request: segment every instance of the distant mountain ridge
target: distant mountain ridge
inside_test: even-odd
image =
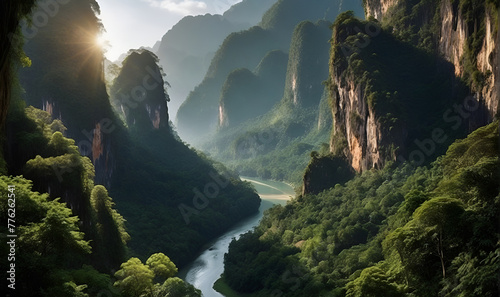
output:
[[[303,170],[309,162],[310,150],[327,151],[332,125],[332,117],[327,90],[323,84],[324,79],[328,76],[329,45],[328,41],[331,35],[330,22],[320,20],[315,23],[304,21],[297,25],[292,36],[285,72],[278,75],[281,80],[281,90],[271,102],[275,102],[274,106],[262,112],[257,102],[261,97],[260,88],[250,91],[237,85],[244,85],[244,81],[231,84],[230,92],[227,91],[227,83],[239,69],[230,74],[224,86],[220,101],[219,112],[220,120],[229,119],[228,123],[218,129],[202,147],[216,158],[222,160],[243,175],[283,180],[299,184],[302,177]],[[254,106],[247,105],[245,100],[241,100],[239,106],[228,110],[225,105],[225,99],[252,97],[251,102],[255,102]],[[277,86],[278,76],[267,79]],[[231,121],[236,117],[244,118],[246,122]],[[260,111],[260,116],[255,116],[255,111]],[[253,80],[249,79],[246,83],[251,85]]]
[[[270,110],[279,100],[284,88],[286,71],[288,59],[288,55],[279,50],[275,50],[268,53],[262,60],[253,72],[245,68],[240,68],[233,71],[229,74],[224,84],[220,98],[219,109],[219,128],[230,126],[234,126],[248,120],[264,114]]]
[[[246,29],[258,23],[264,13],[276,0],[245,0],[232,6],[222,15],[215,15],[209,14],[194,16],[186,16],[170,29],[162,38],[155,51],[159,58],[161,64],[167,75],[167,79],[171,86],[169,93],[172,100],[170,104],[170,115],[174,119],[178,108],[192,89],[201,82],[210,64],[211,59],[224,39],[231,33]]]
[[[315,1],[313,6],[310,1],[298,0],[280,0],[273,5],[264,15],[259,25],[244,31],[229,35],[215,55],[204,79],[190,94],[179,109],[176,120],[177,128],[180,135],[189,142],[202,142],[200,138],[216,130],[218,119],[218,110],[222,87],[227,77],[234,69],[241,68],[254,69],[266,54],[273,50],[280,50],[288,52],[293,31],[296,25],[302,21],[309,20],[314,22],[318,20],[333,20],[339,12],[350,8],[355,9],[357,14],[362,15],[362,9],[360,1],[352,1],[348,2],[319,0]]]

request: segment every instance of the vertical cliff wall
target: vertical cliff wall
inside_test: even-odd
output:
[[[380,0],[374,1],[366,0],[362,2],[364,2],[365,13],[367,20],[369,17],[373,17],[376,19],[381,20],[386,13],[387,13],[389,9],[397,4],[399,0]]]
[[[452,63],[406,41],[402,41],[390,28],[381,26],[378,22],[362,21],[348,13],[340,15],[333,27],[329,83],[333,123],[330,151],[336,155],[345,156],[356,172],[384,167],[387,161],[409,160],[421,165],[432,160],[444,151],[448,142],[458,137],[474,123],[481,124],[476,118],[482,118],[484,105],[474,97],[468,97],[470,91],[463,81],[455,77],[454,67]]]
[[[429,26],[435,39],[435,49],[438,54],[444,57],[454,65],[456,75],[467,81],[473,92],[487,108],[490,122],[498,111],[500,81],[499,36],[499,5],[493,1],[460,1],[444,0],[422,1],[411,4],[407,1],[395,0],[365,0],[365,11],[367,18],[374,17],[383,24],[394,26],[394,31],[407,31],[412,25],[414,30],[427,30],[426,26]],[[402,12],[405,17],[405,21],[395,22],[395,18],[402,18]]]
[[[289,103],[298,108],[306,108],[314,106],[318,106],[324,89],[322,82],[328,75],[328,65],[323,63],[328,60],[329,51],[328,40],[331,33],[329,29],[331,23],[324,21],[319,21],[315,23],[304,21],[295,28],[291,43],[283,99],[285,102]]]
[[[33,13],[38,19],[34,19],[31,27],[23,27],[23,32],[26,39],[24,50],[32,62],[32,66],[20,70],[20,82],[26,92],[23,96],[27,103],[50,113],[53,118],[61,119],[68,128],[64,135],[74,138],[81,154],[89,157],[94,163],[96,174],[95,182],[109,186],[114,166],[113,157],[116,153],[117,147],[113,145],[113,138],[117,136],[118,132],[111,134],[111,127],[118,127],[117,123],[109,103],[103,76],[103,49],[96,44],[96,39],[103,29],[98,17],[99,7],[95,1],[91,0],[83,1],[69,1],[51,6],[49,10],[41,4]]]
[[[161,130],[168,134],[170,130],[167,104],[169,97],[164,90],[164,82],[161,69],[159,65],[158,57],[154,54],[146,50],[140,50],[136,51],[132,51],[128,57],[124,60],[122,69],[110,89],[110,99],[115,109],[123,118],[125,122],[132,131],[141,133],[145,133],[155,130]]]

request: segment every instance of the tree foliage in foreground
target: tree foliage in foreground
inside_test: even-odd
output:
[[[120,269],[115,274],[118,280],[114,284],[121,292],[123,296],[130,297],[137,297],[141,296],[146,297],[197,297],[201,296],[201,292],[189,284],[174,276],[177,272],[177,268],[173,262],[167,256],[162,253],[157,253],[150,256],[144,265],[139,259],[134,257],[122,264]],[[165,280],[162,284],[153,282],[156,280]]]

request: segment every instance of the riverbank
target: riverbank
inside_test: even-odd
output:
[[[295,196],[294,190],[288,185],[283,183],[272,181],[266,181],[252,178],[242,177],[242,179],[250,182],[253,184],[262,200],[258,215],[248,218],[237,224],[227,232],[216,240],[194,261],[186,268],[186,272],[180,273],[181,278],[182,278],[202,291],[204,297],[229,297],[236,296],[253,297],[250,295],[244,295],[234,292],[222,281],[217,282],[217,290],[214,290],[215,283],[219,280],[224,270],[224,254],[227,253],[229,245],[232,240],[249,231],[259,224],[265,210],[266,210],[277,204],[282,205],[286,205],[287,201]],[[217,291],[221,290],[222,294]]]
[[[214,284],[213,289],[221,294],[225,297],[254,297],[253,294],[245,294],[239,293],[230,288],[225,281],[223,277],[220,277]]]

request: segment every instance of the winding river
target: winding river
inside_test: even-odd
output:
[[[213,289],[213,285],[220,277],[224,269],[223,261],[225,252],[227,253],[229,245],[233,238],[237,238],[241,235],[253,229],[261,220],[264,211],[276,204],[285,205],[287,200],[294,195],[294,191],[291,186],[281,182],[260,180],[261,179],[253,178],[242,177],[242,179],[250,182],[253,184],[262,200],[261,205],[257,214],[244,220],[237,224],[230,230],[218,238],[208,245],[206,250],[201,253],[198,258],[179,273],[179,277],[190,283],[202,291],[204,297],[225,297]]]

